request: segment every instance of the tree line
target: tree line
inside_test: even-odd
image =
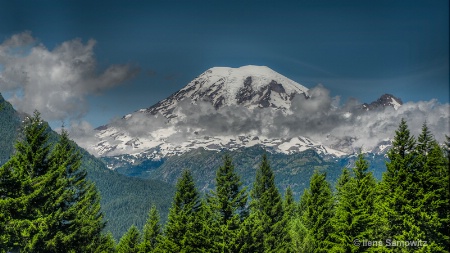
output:
[[[375,179],[363,154],[359,154],[353,169],[344,168],[334,190],[326,180],[326,174],[315,171],[310,181],[310,186],[303,194],[299,202],[295,201],[291,189],[287,188],[283,199],[274,182],[274,176],[265,154],[257,171],[255,181],[250,191],[241,187],[242,183],[235,172],[231,157],[225,156],[222,166],[216,172],[216,189],[202,197],[196,188],[190,171],[185,170],[177,182],[176,191],[165,227],[160,224],[158,212],[154,206],[150,211],[147,222],[141,233],[136,226],[132,226],[122,237],[116,247],[117,252],[303,252],[449,252],[450,248],[449,163],[450,140],[447,136],[446,148],[441,147],[424,122],[420,136],[416,138],[411,134],[403,118],[394,136],[392,148],[386,153],[389,160],[386,164],[387,169],[380,182]]]
[[[9,161],[0,168],[0,252],[218,252],[421,252],[449,252],[450,239],[449,174],[449,157],[450,141],[448,137],[445,150],[438,144],[424,123],[421,134],[416,138],[410,134],[406,122],[402,120],[395,134],[392,147],[388,153],[387,169],[380,182],[375,180],[363,155],[360,153],[353,169],[344,168],[334,188],[326,181],[326,174],[315,171],[309,185],[298,202],[294,199],[291,188],[287,188],[283,198],[274,182],[274,175],[267,157],[263,154],[252,189],[244,188],[230,156],[225,156],[216,173],[216,185],[214,190],[205,195],[201,195],[189,170],[183,172],[176,185],[176,190],[166,223],[162,225],[156,206],[152,207],[142,231],[133,224],[117,243],[110,233],[105,234],[103,230],[105,225],[99,202],[100,197],[94,185],[86,179],[86,171],[80,167],[81,158],[64,129],[56,145],[49,144],[47,127],[36,112],[26,123],[21,138],[16,144],[16,151]]]

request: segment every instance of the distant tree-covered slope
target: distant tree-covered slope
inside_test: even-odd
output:
[[[13,151],[14,147],[14,141],[16,140],[21,121],[18,113],[17,113],[9,102],[5,101],[0,93],[0,164],[4,164],[9,158]]]
[[[101,207],[107,221],[106,231],[111,231],[116,238],[119,238],[130,226],[134,224],[142,229],[146,219],[146,215],[153,204],[157,207],[162,217],[166,217],[169,209],[174,192],[174,187],[170,184],[157,180],[133,178],[122,175],[107,168],[104,163],[78,146],[79,151],[82,156],[82,166],[87,170],[89,179],[94,182],[101,195]],[[14,144],[20,133],[22,120],[25,115],[21,114],[14,110],[10,103],[4,100],[0,93],[0,166],[4,164],[14,152]],[[59,138],[57,133],[49,129],[51,132],[50,142],[54,142]]]
[[[174,187],[170,184],[157,180],[134,178],[125,176],[110,170],[99,160],[84,150],[81,150],[83,157],[83,163],[86,167],[88,171],[88,178],[95,183],[101,195],[101,206],[107,220],[106,230],[110,230],[117,239],[133,224],[141,229],[144,225],[146,220],[146,216],[153,204],[157,207],[163,218],[166,218],[174,192]]]
[[[139,158],[131,155],[123,155],[115,157],[102,157],[101,159],[107,164],[117,166],[114,170],[127,176],[143,178],[157,179],[174,185],[181,174],[183,169],[187,169],[191,170],[198,187],[201,192],[208,192],[215,187],[214,183],[215,172],[220,165],[224,155],[229,154],[232,158],[236,167],[236,171],[240,176],[244,185],[250,187],[252,184],[262,155],[266,152],[276,175],[276,184],[280,191],[284,192],[289,185],[295,197],[299,198],[306,186],[309,186],[309,181],[315,170],[327,173],[327,179],[332,185],[336,181],[341,172],[344,167],[353,167],[357,156],[353,155],[339,158],[325,157],[318,154],[313,150],[307,150],[302,152],[291,154],[276,153],[267,151],[262,146],[252,146],[254,147],[242,148],[233,151],[225,150],[219,152],[211,150],[206,150],[202,148],[190,151],[178,156],[172,156],[159,160],[154,161],[143,157]],[[373,172],[376,179],[381,180],[381,176],[385,170],[386,157],[382,154],[368,154],[367,159],[370,165],[369,170]]]
[[[184,168],[191,170],[195,179],[199,190],[207,192],[215,187],[214,177],[217,169],[221,165],[223,156],[227,153],[232,157],[237,173],[241,178],[244,186],[250,188],[254,181],[255,176],[261,160],[261,156],[266,153],[276,176],[275,182],[280,191],[284,192],[289,185],[293,191],[297,199],[308,185],[314,170],[326,172],[329,180],[333,182],[337,179],[341,172],[342,166],[340,162],[325,160],[313,150],[308,150],[303,152],[290,155],[266,152],[262,147],[256,146],[253,147],[240,149],[233,151],[225,151],[219,152],[200,149],[186,153],[180,156],[174,156],[167,159],[161,166],[150,173],[150,178],[164,181],[169,183],[174,184]]]

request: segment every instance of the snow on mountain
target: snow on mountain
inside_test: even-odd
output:
[[[293,124],[288,121],[289,127],[295,127],[306,117],[315,117],[314,111],[310,112],[311,106],[322,106],[314,98],[323,94],[311,90],[265,66],[244,66],[239,68],[215,67],[206,71],[193,80],[180,90],[167,98],[148,108],[142,109],[126,115],[121,119],[108,125],[97,128],[96,136],[99,141],[89,150],[94,150],[98,156],[114,156],[127,154],[138,157],[145,157],[149,159],[159,159],[167,156],[178,155],[200,148],[219,151],[225,149],[231,150],[258,145],[263,146],[272,152],[278,152],[289,154],[311,149],[322,155],[337,157],[347,155],[349,147],[340,148],[347,141],[339,140],[332,148],[323,144],[319,141],[308,138],[300,132],[294,135],[283,135],[283,126],[275,117],[289,117],[294,116],[300,120]],[[373,103],[361,105],[364,110],[371,110],[387,106],[392,106],[396,109],[402,104],[401,100],[391,95],[386,94]],[[252,129],[264,128],[259,130],[239,131],[248,124],[252,124],[255,110],[258,116],[267,118],[258,118],[259,122],[270,122],[264,126],[258,125]],[[206,126],[210,119],[215,123],[214,128],[225,128],[217,134],[206,130],[210,126]],[[300,114],[294,110],[301,103],[307,109]],[[245,111],[232,121],[228,122],[235,112],[241,110]],[[266,127],[271,127],[271,121],[278,125],[269,132],[265,131]],[[353,114],[349,112],[341,117],[349,121]],[[192,105],[200,106],[186,110]],[[206,109],[199,104],[207,104]]]
[[[266,138],[262,138],[255,136],[205,136],[202,138],[189,140],[175,145],[171,143],[162,141],[158,143],[146,143],[146,140],[133,140],[139,145],[146,146],[141,151],[129,153],[123,152],[126,149],[122,149],[122,154],[127,154],[126,159],[128,163],[133,164],[134,160],[139,161],[143,159],[158,160],[165,157],[184,154],[184,153],[201,148],[214,151],[229,150],[231,151],[246,147],[251,147],[257,145],[264,146],[267,151],[280,153],[291,154],[301,152],[310,149],[314,149],[317,153],[325,156],[340,157],[346,155],[346,153],[327,147],[319,143],[313,141],[305,137],[298,137],[287,139],[282,139],[274,138],[270,139]],[[125,159],[116,153],[116,159]],[[124,147],[119,145],[117,148],[118,150]],[[140,149],[128,149],[136,151]],[[106,154],[115,154],[113,152]]]
[[[387,106],[392,106],[396,111],[403,103],[401,99],[394,96],[390,94],[384,94],[377,100],[369,104],[365,103],[361,107],[365,110],[371,110],[383,108]]]
[[[271,107],[285,111],[289,109],[291,100],[297,95],[303,94],[306,96],[308,89],[305,87],[281,75],[267,67],[250,65],[238,68],[220,67],[215,67],[208,70],[196,78],[182,89],[151,107],[147,109],[141,109],[140,112],[145,112],[153,114],[160,113],[169,118],[176,117],[173,113],[179,101],[188,98],[194,101],[208,101],[212,103],[216,109],[224,106],[237,105],[246,107],[252,109],[257,107],[262,108]]]
[[[264,66],[245,66],[239,68],[215,67],[208,70],[193,80],[182,89],[156,104],[146,109],[142,109],[123,117],[121,121],[130,121],[143,115],[162,116],[167,119],[166,126],[158,129],[148,129],[147,135],[136,137],[125,129],[112,125],[99,127],[96,136],[100,140],[94,148],[98,155],[102,156],[109,155],[132,154],[139,156],[144,155],[151,159],[180,154],[198,148],[204,148],[208,150],[236,149],[240,147],[248,147],[256,145],[261,145],[275,152],[282,152],[287,154],[303,151],[307,149],[315,149],[319,154],[339,156],[346,154],[301,136],[293,138],[271,138],[259,135],[217,136],[197,136],[198,132],[193,128],[193,137],[179,140],[173,140],[177,133],[177,129],[172,123],[188,115],[183,115],[177,110],[180,102],[188,98],[194,103],[201,101],[211,103],[216,110],[226,106],[241,106],[252,110],[258,108],[276,110],[289,114],[290,105],[294,97],[299,95],[307,97],[307,88],[291,80]]]

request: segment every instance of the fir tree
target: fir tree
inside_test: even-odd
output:
[[[416,149],[419,155],[425,156],[430,152],[432,148],[434,143],[436,142],[427,125],[425,121],[422,126],[422,131],[420,135],[418,136],[417,141]]]
[[[347,169],[344,169],[342,174],[338,181],[338,202],[336,208],[336,213],[332,221],[334,229],[333,238],[337,243],[332,249],[338,252],[362,252],[367,250],[363,247],[358,247],[353,244],[355,239],[363,240],[367,238],[373,238],[370,240],[376,240],[375,225],[375,220],[376,182],[371,172],[368,172],[369,164],[360,153],[353,169],[354,178],[348,178],[349,173]]]
[[[251,206],[251,211],[260,213],[259,218],[262,218],[264,241],[264,248],[265,252],[290,252],[290,240],[287,228],[287,220],[284,214],[282,199],[275,184],[273,171],[271,169],[265,153],[262,158],[262,162],[256,174],[256,179],[251,194],[252,199]]]
[[[343,194],[345,189],[344,188],[347,183],[351,180],[350,170],[348,168],[344,168],[336,184],[336,188],[337,192],[336,191],[337,196],[337,200],[339,203],[341,195]]]
[[[286,190],[283,206],[285,215],[288,220],[292,218],[295,215],[296,211],[296,205],[291,187],[289,186]]]
[[[310,192],[310,190],[309,189],[305,189],[302,195],[298,204],[298,208],[297,208],[299,216],[303,216],[304,213],[307,207],[307,203],[309,202]]]
[[[227,224],[227,222],[237,215],[241,221],[245,218],[246,211],[247,197],[245,188],[241,188],[242,184],[239,177],[236,173],[230,156],[225,154],[224,163],[218,170],[216,174],[216,190],[209,199],[212,209],[218,211],[221,219],[219,224]]]
[[[441,188],[443,192],[441,196],[444,204],[442,208],[439,213],[440,217],[443,217],[442,220],[443,225],[439,232],[443,235],[447,235],[447,237],[442,244],[444,245],[447,252],[450,252],[450,240],[448,237],[450,234],[450,209],[449,205],[450,201],[450,137],[446,135],[445,152],[447,157],[446,162],[446,166],[443,167],[442,176],[443,180],[441,182],[442,186]]]
[[[306,192],[302,198],[300,209],[302,214],[301,220],[307,231],[305,234],[310,242],[308,248],[312,248],[312,252],[328,252],[332,246],[330,235],[333,231],[331,220],[334,214],[334,209],[333,198],[330,186],[326,180],[326,174],[320,174],[316,171],[311,178],[309,190]]]
[[[423,237],[428,238],[430,250],[434,252],[441,252],[448,251],[448,246],[450,243],[448,231],[449,223],[449,206],[448,164],[444,152],[438,144],[424,123],[421,134],[418,137],[416,150],[417,154],[414,172],[416,184],[415,186],[416,196],[413,200],[413,205],[412,214],[416,217],[415,222],[419,225],[420,231],[424,234]],[[415,236],[405,232],[406,236]]]
[[[162,229],[160,223],[160,217],[158,212],[155,206],[153,204],[149,212],[148,218],[143,230],[143,239],[140,248],[141,248],[141,252],[151,252],[157,247],[158,241],[159,240],[162,233]]]
[[[215,235],[219,245],[220,252],[237,252],[238,250],[236,241],[241,223],[245,218],[248,212],[246,208],[247,198],[246,189],[241,187],[242,184],[239,177],[236,173],[230,156],[225,154],[223,165],[218,170],[216,174],[216,189],[208,199],[209,204],[211,207],[211,211],[215,213],[214,217],[217,217],[217,224],[220,228],[216,230],[217,234]]]
[[[0,245],[5,250],[11,249],[29,252],[52,252],[91,251],[95,250],[101,240],[100,233],[104,225],[100,211],[99,196],[94,185],[85,180],[86,172],[80,169],[80,156],[75,151],[68,138],[67,132],[63,131],[59,141],[51,152],[49,142],[49,128],[41,119],[39,113],[35,112],[34,116],[28,119],[24,127],[22,139],[15,145],[17,150],[13,157],[0,169],[0,178],[7,179],[0,182],[0,191],[2,195],[0,206],[2,213],[0,217],[0,229],[2,233]]]
[[[49,160],[51,171],[45,185],[46,192],[48,193],[48,201],[44,208],[52,217],[52,223],[48,224],[50,229],[44,240],[47,248],[52,251],[59,252],[67,251],[71,249],[78,251],[92,251],[97,247],[97,243],[101,240],[101,232],[104,227],[103,216],[100,210],[100,197],[95,185],[86,179],[87,172],[81,168],[81,156],[75,150],[74,144],[69,140],[67,132],[63,128],[59,141],[51,152]]]
[[[294,217],[290,220],[288,224],[289,230],[289,234],[291,238],[292,242],[292,248],[294,252],[312,252],[313,250],[312,240],[308,230],[305,225],[303,219],[303,215],[307,207],[307,203],[309,198],[309,190],[305,189],[296,208],[296,212],[294,213]]]
[[[48,215],[40,215],[43,206],[46,202],[41,193],[43,190],[42,183],[46,173],[49,169],[48,162],[48,156],[50,149],[48,142],[48,137],[47,125],[40,119],[40,114],[36,111],[32,118],[27,118],[26,123],[23,129],[22,139],[15,144],[16,152],[13,156],[0,170],[0,189],[1,195],[0,208],[1,212],[0,221],[0,229],[2,236],[0,236],[0,247],[4,250],[13,249],[27,251],[37,251],[34,246],[48,230],[47,225],[49,219]]]
[[[288,227],[289,235],[291,239],[291,246],[293,252],[312,252],[311,243],[311,238],[308,232],[301,219],[302,215],[302,211],[304,210],[305,206],[306,199],[308,198],[308,191],[305,190],[301,198],[301,200],[298,204],[294,202],[292,191],[290,187],[286,191],[284,205],[285,213],[288,217]]]
[[[139,251],[140,239],[140,233],[138,229],[135,225],[132,225],[129,229],[122,237],[119,242],[117,246],[117,252],[120,253],[138,253]]]
[[[220,227],[216,221],[218,217],[212,211],[210,207],[206,202],[202,199],[199,211],[190,217],[189,225],[183,240],[182,252],[212,252],[223,252],[224,246],[225,245],[218,243],[221,238],[217,238],[218,230]],[[227,243],[233,244],[233,241],[228,241]]]
[[[403,119],[394,139],[393,147],[388,154],[390,161],[387,165],[387,171],[383,177],[383,183],[388,222],[390,226],[389,236],[396,240],[401,240],[429,241],[425,247],[402,247],[402,251],[442,252],[448,244],[448,236],[443,229],[448,221],[448,185],[446,179],[447,175],[446,159],[441,149],[429,131],[425,122],[416,144],[405,123]]]
[[[412,199],[415,198],[416,190],[412,175],[415,156],[415,139],[411,135],[405,120],[403,118],[395,134],[392,147],[387,154],[390,161],[386,163],[387,171],[383,174],[382,187],[382,191],[384,207],[387,221],[389,225],[389,231],[385,238],[401,239],[399,236],[409,228],[405,227],[405,222],[413,225],[414,219],[408,209],[411,205]]]
[[[251,210],[250,214],[244,221],[239,232],[237,244],[239,245],[239,253],[261,253],[265,252],[264,245],[264,232],[265,220],[261,211],[257,210]]]
[[[197,228],[195,221],[195,216],[200,211],[201,205],[199,194],[196,188],[192,175],[189,170],[184,170],[176,186],[176,191],[172,205],[169,212],[168,219],[165,229],[165,235],[160,248],[164,251],[169,252],[184,252],[190,245],[187,244],[191,243],[187,237],[188,230],[195,229]]]
[[[106,253],[115,253],[116,251],[116,242],[111,232],[109,232],[106,234],[101,236],[100,240],[97,245],[98,245],[96,249],[93,251],[91,252]]]

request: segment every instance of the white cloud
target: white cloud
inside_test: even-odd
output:
[[[200,132],[205,135],[262,135],[273,138],[289,138],[297,136],[305,136],[329,146],[351,152],[355,149],[372,149],[383,140],[393,137],[401,119],[404,118],[407,122],[412,134],[417,137],[420,133],[422,125],[425,121],[437,140],[442,143],[445,139],[445,135],[450,135],[450,104],[441,104],[436,100],[404,103],[397,111],[392,107],[376,110],[366,111],[361,108],[361,103],[353,99],[342,105],[339,105],[339,97],[331,97],[329,92],[322,84],[309,90],[310,98],[306,99],[303,95],[295,97],[291,105],[292,114],[286,115],[280,112],[266,109],[256,109],[252,110],[237,106],[228,106],[215,110],[211,104],[206,102],[197,102],[193,105],[190,100],[182,101],[175,112],[188,116],[175,123],[179,132],[189,134],[191,129],[204,129]]]
[[[378,110],[366,111],[362,109],[361,103],[355,100],[351,100],[340,106],[338,97],[331,97],[327,89],[320,85],[311,89],[309,93],[311,97],[307,99],[303,96],[295,97],[290,108],[293,114],[287,114],[269,109],[250,109],[240,106],[226,106],[216,110],[210,102],[198,101],[194,103],[189,99],[181,100],[173,113],[181,116],[170,121],[161,115],[154,115],[137,112],[125,119],[119,118],[112,120],[109,125],[128,136],[157,141],[160,137],[156,132],[171,129],[167,139],[170,143],[175,144],[194,138],[203,138],[203,136],[236,136],[241,135],[262,136],[272,138],[290,138],[298,136],[304,136],[345,152],[353,152],[360,149],[371,150],[384,140],[393,137],[402,117],[405,119],[413,135],[418,136],[425,121],[437,140],[442,143],[445,139],[445,135],[450,135],[450,104],[439,104],[436,100],[404,103],[398,110],[390,107]],[[96,131],[86,123],[71,125],[71,136],[82,146],[89,149],[101,140],[94,136]]]
[[[0,45],[0,90],[12,92],[12,96],[9,100],[18,110],[31,113],[36,109],[40,111],[45,120],[58,120],[78,118],[84,115],[88,108],[86,96],[92,94],[96,94],[118,85],[131,78],[137,73],[138,69],[130,65],[112,65],[102,72],[98,72],[94,52],[95,40],[89,40],[85,44],[79,39],[64,42],[52,50],[48,49],[34,38],[29,31],[11,36]]]
[[[134,137],[139,137],[137,138],[146,137],[150,137],[147,135],[151,132],[167,127],[167,120],[164,116],[159,114],[155,115],[148,114],[142,113],[138,113],[134,115],[126,120],[124,120],[121,118],[116,118],[112,120],[110,124],[117,128],[124,130],[125,132]]]
[[[98,141],[98,138],[95,137],[96,131],[87,121],[81,120],[79,121],[72,121],[68,129],[69,134],[71,139],[73,139],[77,144],[85,149],[92,154],[96,154],[96,152],[94,148]]]

